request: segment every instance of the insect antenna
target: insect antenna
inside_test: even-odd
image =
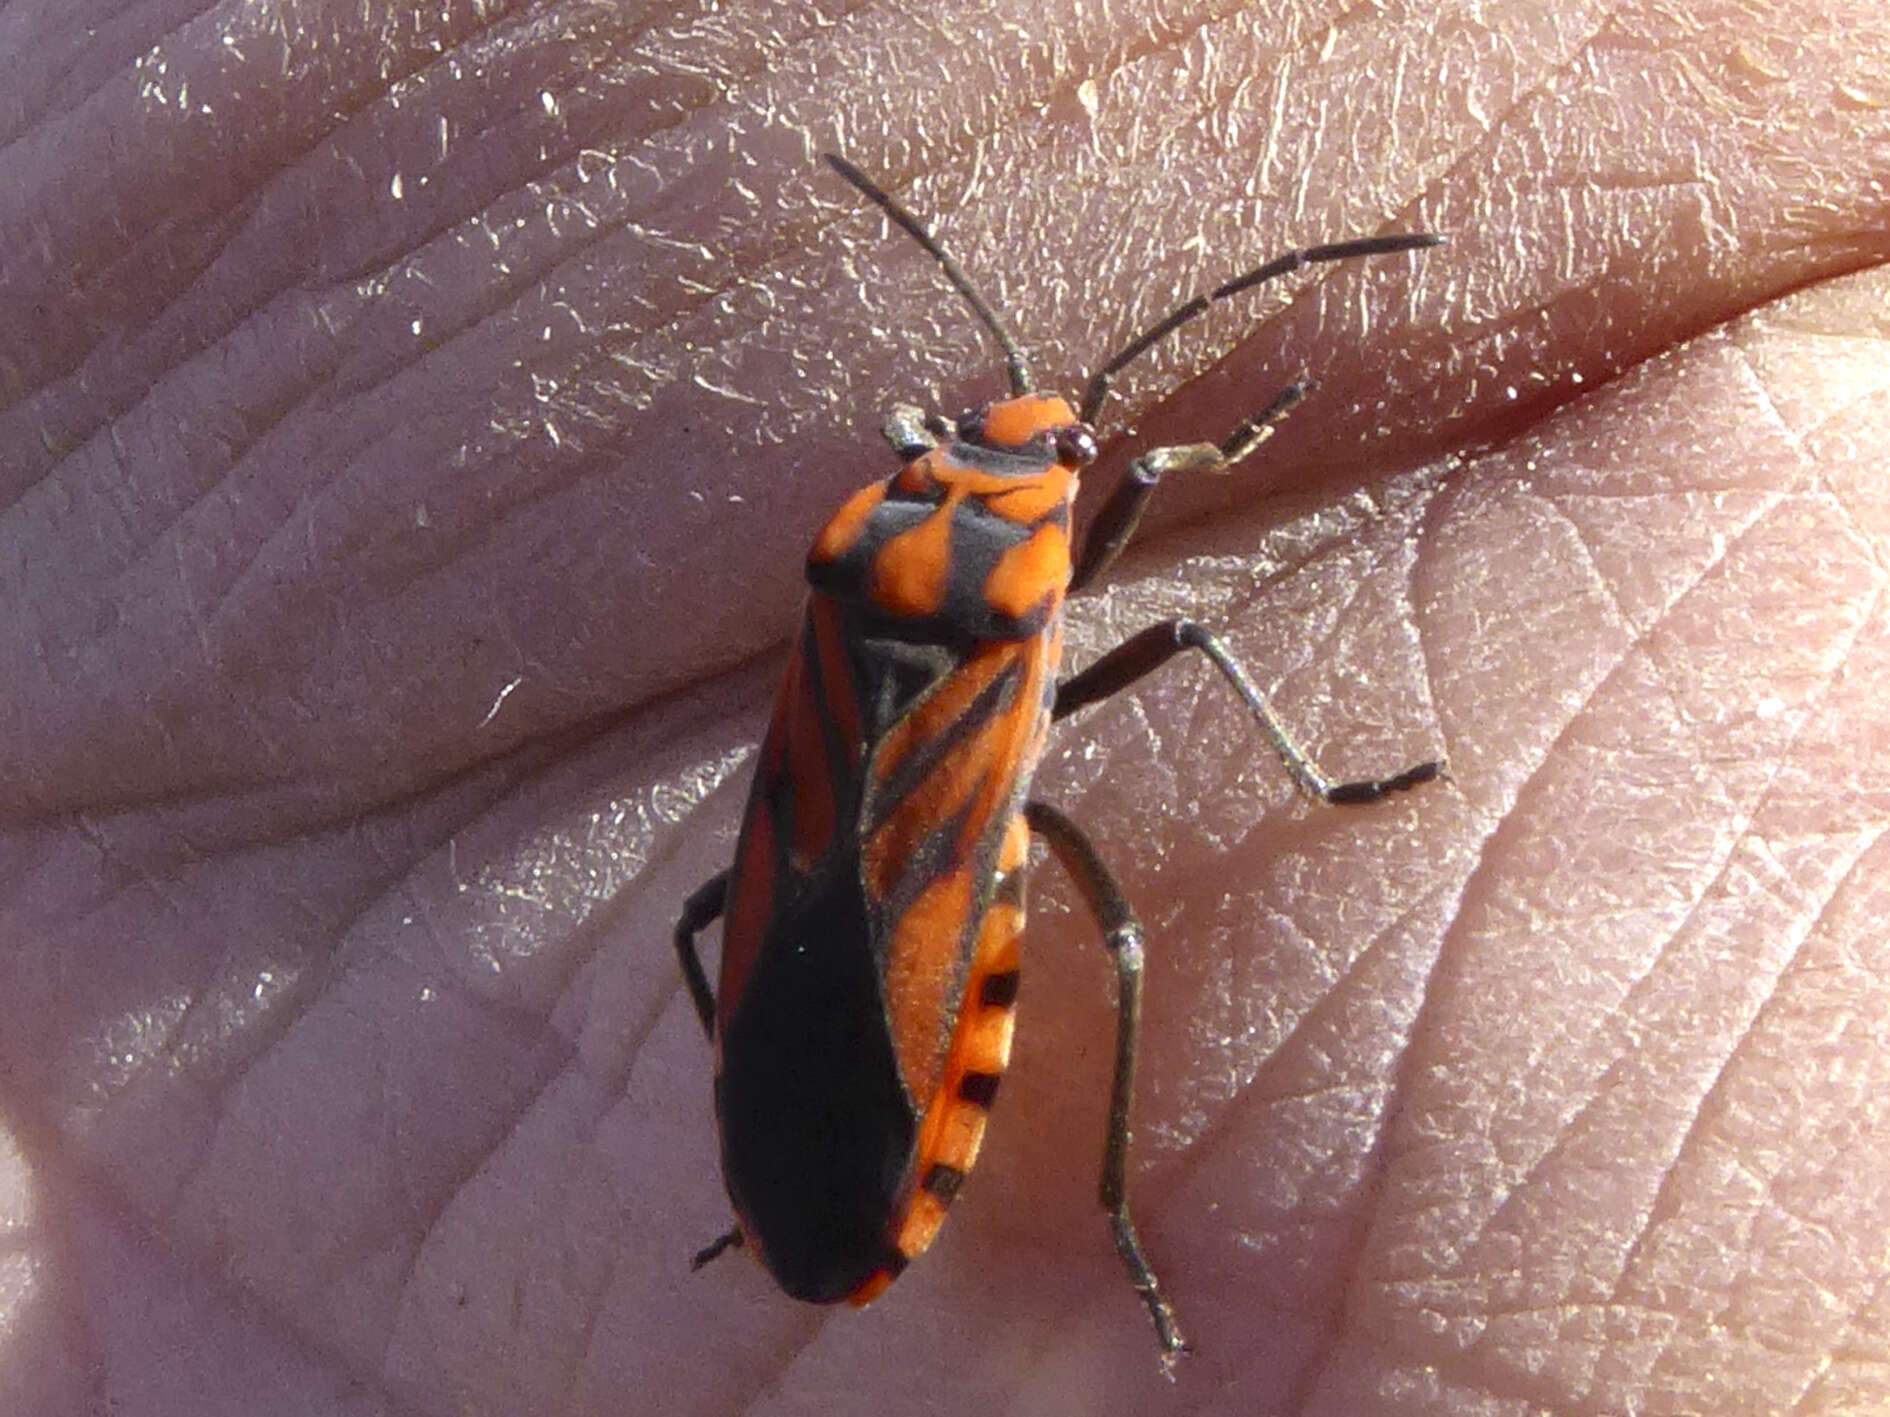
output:
[[[1178,307],[1142,333],[1102,365],[1087,383],[1078,415],[1084,423],[1093,425],[1113,386],[1114,376],[1130,363],[1220,301],[1311,264],[1416,250],[1441,244],[1445,238],[1436,234],[1419,233],[1378,236],[1290,251],[1236,277]]]
[[[1025,355],[1017,342],[973,286],[963,271],[920,222],[859,169],[841,157],[830,153],[822,155],[827,164],[916,240],[933,259],[1004,351],[1012,396],[1022,396],[1032,392],[1033,385]]]

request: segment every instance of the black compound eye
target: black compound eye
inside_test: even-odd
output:
[[[1085,466],[1094,461],[1098,455],[1098,447],[1094,435],[1086,425],[1076,424],[1057,429],[1053,435],[1053,447],[1057,461],[1065,467],[1074,468]]]

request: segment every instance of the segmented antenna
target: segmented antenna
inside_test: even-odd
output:
[[[1222,300],[1314,263],[1401,252],[1439,245],[1446,239],[1439,235],[1419,233],[1380,236],[1290,251],[1228,281],[1205,294],[1198,295],[1155,323],[1104,363],[1088,381],[1079,412],[1082,422],[1093,425],[1121,369]]]
[[[894,222],[906,231],[933,258],[950,282],[965,299],[981,322],[994,337],[1004,352],[1012,395],[1021,396],[1033,392],[1033,384],[1025,355],[1017,342],[973,286],[962,270],[921,223],[854,165],[834,154],[826,153],[823,158],[837,173],[877,206]]]

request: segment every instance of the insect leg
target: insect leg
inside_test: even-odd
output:
[[[1105,943],[1116,965],[1118,987],[1116,1049],[1099,1196],[1108,1213],[1116,1246],[1131,1282],[1149,1312],[1167,1365],[1189,1347],[1179,1332],[1174,1310],[1147,1260],[1128,1209],[1126,1161],[1131,1132],[1131,1111],[1141,1011],[1141,990],[1144,956],[1142,928],[1112,875],[1080,828],[1065,815],[1044,803],[1032,801],[1025,808],[1026,820],[1063,864],[1105,935]]]
[[[738,1227],[726,1232],[708,1245],[696,1252],[691,1261],[691,1271],[700,1270],[730,1248],[741,1248],[745,1242],[744,1232]]]
[[[694,1005],[706,1033],[713,1037],[715,1000],[695,947],[695,937],[724,913],[731,874],[725,870],[696,890],[686,902],[674,931],[674,943]]]
[[[1241,423],[1221,444],[1180,445],[1153,449],[1129,464],[1088,528],[1071,580],[1071,593],[1086,587],[1110,565],[1129,542],[1149,501],[1164,475],[1172,471],[1223,472],[1249,454],[1269,436],[1273,427],[1303,397],[1304,387],[1296,383],[1282,390],[1262,411]]]
[[[695,947],[695,936],[721,916],[725,909],[731,872],[725,870],[702,885],[686,901],[674,933],[675,946],[694,1005],[706,1033],[713,1038],[715,1001]],[[745,1236],[737,1226],[696,1252],[692,1259],[691,1270],[699,1270],[727,1250],[742,1246]]]
[[[1351,782],[1333,783],[1300,749],[1270,709],[1240,664],[1212,634],[1191,620],[1179,618],[1150,625],[1059,685],[1051,714],[1056,720],[1116,693],[1160,667],[1178,653],[1191,649],[1202,651],[1239,694],[1298,786],[1308,795],[1328,803],[1346,805],[1367,803],[1444,775],[1445,764],[1434,759],[1384,777]]]

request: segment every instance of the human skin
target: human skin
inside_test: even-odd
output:
[[[1838,1412],[1890,1406],[1886,777],[1885,458],[1890,436],[1890,18],[1882,6],[1414,8],[903,15],[754,5],[643,14],[626,5],[136,9],[52,0],[0,12],[0,666],[0,1216],[0,1411],[41,1413]],[[1132,1176],[1145,1238],[1196,1347],[1168,1388],[1093,1201],[1111,1028],[1107,964],[1054,869],[1037,875],[1015,1058],[982,1160],[935,1248],[865,1314],[795,1305],[740,1255],[691,1276],[686,1257],[724,1227],[703,1040],[677,980],[668,929],[687,891],[725,865],[812,530],[848,490],[889,468],[874,427],[895,398],[964,405],[997,389],[997,360],[926,261],[814,162],[837,147],[911,199],[1009,315],[1047,387],[1070,388],[1113,346],[1188,292],[1294,243],[1431,228],[1448,246],[1289,280],[1191,328],[1126,378],[1084,506],[1139,447],[1219,435],[1294,377],[1318,386],[1238,474],[1172,487],[1106,591],[1071,605],[1073,662],[1157,617],[1189,611],[1223,631],[1329,771],[1358,776],[1447,752],[1453,779],[1364,810],[1303,802],[1205,665],[1185,661],[1056,730],[1037,790],[1085,822],[1149,923],[1149,1004]]]

